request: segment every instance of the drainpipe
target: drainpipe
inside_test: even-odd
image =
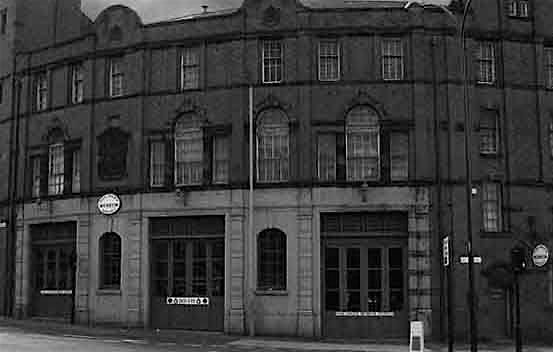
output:
[[[254,311],[253,307],[254,305],[254,297],[253,274],[254,272],[252,268],[254,247],[255,243],[253,229],[254,229],[253,222],[253,218],[254,214],[253,210],[254,204],[254,165],[253,161],[254,155],[254,145],[253,130],[254,126],[253,111],[253,86],[249,86],[249,91],[249,191],[248,236],[247,240],[249,245],[249,251],[248,255],[250,263],[247,267],[248,280],[247,281],[251,287],[246,287],[249,293],[248,302],[248,313],[249,332],[250,336],[255,336]]]

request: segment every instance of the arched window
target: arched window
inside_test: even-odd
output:
[[[194,118],[180,118],[175,125],[175,183],[177,186],[182,185],[194,185],[201,184],[203,179],[203,147],[204,145],[203,134],[200,121]]]
[[[120,289],[121,269],[121,239],[118,234],[111,232],[102,235],[99,242],[100,264],[100,288],[107,289]]]
[[[54,128],[48,135],[49,144],[48,157],[48,195],[58,195],[64,193],[65,174],[64,159],[64,136],[63,131],[59,128]]]
[[[346,137],[347,141],[346,146],[347,179],[353,181],[376,180],[379,178],[380,163],[379,136],[380,132],[377,112],[367,106],[360,106],[352,109],[348,114],[346,124]]]
[[[269,109],[262,112],[258,118],[257,135],[257,182],[286,182],[289,178],[289,132],[288,119],[282,111],[277,109]]]
[[[258,236],[258,289],[263,290],[286,290],[286,235],[281,231],[277,229],[268,229],[261,232]]]

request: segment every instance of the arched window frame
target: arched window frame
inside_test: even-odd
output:
[[[285,233],[277,229],[267,229],[259,233],[257,240],[257,252],[258,260],[257,264],[258,268],[257,287],[260,290],[265,291],[286,290],[287,276],[287,243]]]
[[[379,180],[380,176],[381,161],[380,138],[380,134],[381,130],[379,120],[379,116],[375,110],[369,106],[365,105],[353,107],[347,114],[345,131],[346,137],[346,163],[347,177],[348,181],[374,181]]]
[[[107,232],[102,235],[99,240],[100,275],[100,289],[120,289],[121,281],[121,271],[122,243],[121,238],[117,233],[111,232]]]
[[[290,128],[288,119],[285,113],[279,109],[271,108],[263,111],[259,114],[257,122],[256,147],[257,182],[263,183],[278,182],[287,182],[290,177]]]
[[[174,158],[175,162],[174,173],[175,186],[201,185],[203,180],[204,164],[204,135],[201,121],[194,116],[191,118],[182,117],[176,121],[174,132]]]

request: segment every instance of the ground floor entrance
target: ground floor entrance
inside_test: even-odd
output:
[[[407,233],[393,232],[395,225],[387,229],[379,228],[377,232],[367,232],[360,226],[355,232],[341,230],[350,228],[355,230],[356,226],[346,223],[351,220],[367,221],[378,215],[367,213],[352,217],[345,213],[339,220],[346,225],[333,232],[324,232],[321,248],[322,280],[323,324],[324,334],[329,337],[354,338],[407,337],[409,327],[407,287]],[[323,217],[322,229],[326,228],[328,218]]]
[[[33,225],[31,229],[32,251],[32,269],[33,275],[32,280],[31,315],[36,317],[70,321],[73,309],[73,295],[75,279],[75,262],[76,228],[75,223],[58,223],[54,224]]]
[[[208,216],[204,217],[185,217],[166,219],[152,219],[151,262],[151,322],[153,328],[173,328],[194,330],[223,331],[224,325],[224,217]]]

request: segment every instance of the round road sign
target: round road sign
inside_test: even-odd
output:
[[[538,267],[540,267],[544,266],[547,262],[549,257],[549,253],[548,249],[545,245],[541,244],[535,247],[533,251],[532,257],[534,265]]]

